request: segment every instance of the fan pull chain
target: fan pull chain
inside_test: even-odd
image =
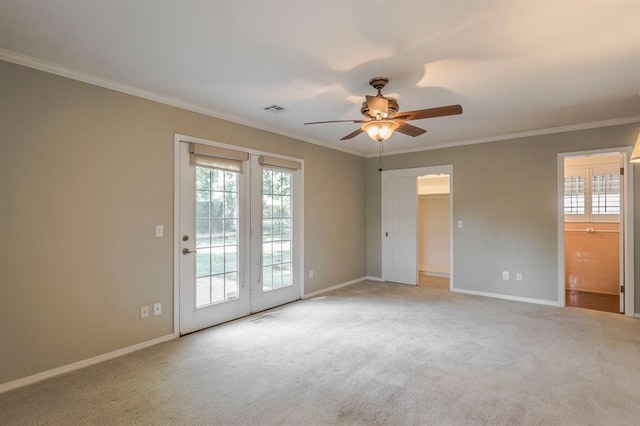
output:
[[[383,171],[382,164],[383,144],[381,143],[379,143],[379,172],[381,172]]]

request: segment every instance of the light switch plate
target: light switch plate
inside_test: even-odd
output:
[[[140,309],[140,318],[143,319],[148,318],[149,316],[149,306],[142,306]]]
[[[154,306],[154,316],[159,315],[162,313],[161,307],[161,303],[156,303],[152,306]]]
[[[457,223],[457,228],[463,228],[463,222],[462,220],[458,220]]]
[[[156,225],[155,230],[155,236],[159,238],[164,236],[164,229],[163,225]]]

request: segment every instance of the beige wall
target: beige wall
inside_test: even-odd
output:
[[[383,157],[384,170],[453,164],[453,190],[454,220],[464,220],[464,229],[454,229],[454,280],[457,288],[554,301],[558,298],[558,246],[557,153],[633,145],[640,130],[640,123],[465,146]],[[380,175],[377,158],[370,158],[367,164],[367,275],[377,277],[381,274],[380,216],[381,202]],[[638,211],[640,200],[640,170],[634,166],[635,211]],[[523,273],[524,282],[502,281],[501,270]],[[636,232],[635,243],[636,266],[640,258],[640,232]],[[635,299],[636,312],[640,310],[640,288],[636,284]],[[634,228],[640,231],[640,221],[636,213]],[[640,284],[640,268],[636,268],[635,282]]]
[[[436,195],[420,195],[418,201],[418,224],[417,228],[418,236],[418,265],[421,272],[440,274],[449,274],[450,270],[450,244],[449,221],[449,194],[438,194]]]
[[[0,297],[0,384],[172,333],[173,329],[173,208],[174,132],[305,159],[305,269],[314,268],[315,277],[304,284],[307,293],[365,276],[365,159],[303,142],[0,61]],[[156,302],[163,302],[163,315],[140,321],[139,307]],[[154,238],[155,224],[165,224],[165,238]]]

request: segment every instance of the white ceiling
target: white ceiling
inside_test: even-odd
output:
[[[376,93],[367,83],[372,77],[385,76],[391,80],[383,94],[397,97],[401,112],[458,103],[464,107],[463,115],[410,122],[429,131],[416,139],[397,133],[384,144],[385,152],[401,152],[505,138],[509,135],[545,133],[557,128],[582,128],[614,123],[640,121],[640,0],[328,0],[311,2],[296,0],[148,0],[111,1],[97,0],[0,0],[0,58],[49,70],[257,127],[364,155],[376,155],[379,145],[363,134],[347,142],[338,139],[357,128],[357,124],[345,123],[305,126],[303,122],[339,119],[359,119],[363,95]],[[262,108],[276,103],[287,110],[276,115]]]

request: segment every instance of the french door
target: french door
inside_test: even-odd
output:
[[[300,254],[301,237],[299,193],[302,189],[300,163],[289,160],[183,142],[179,144],[179,242],[178,246],[180,333],[185,334],[299,299],[301,294]]]

